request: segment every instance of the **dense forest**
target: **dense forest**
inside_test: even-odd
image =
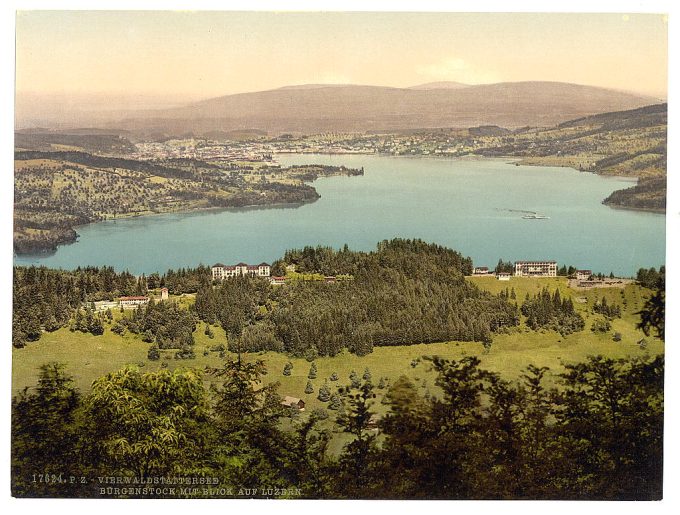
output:
[[[148,277],[142,276],[136,277],[126,271],[118,273],[111,267],[80,267],[72,271],[57,270],[32,266],[30,267],[14,267],[13,275],[13,302],[12,339],[14,347],[23,347],[27,341],[34,341],[39,339],[43,331],[53,331],[68,325],[70,320],[75,317],[78,309],[82,307],[90,308],[90,303],[102,300],[112,300],[121,296],[146,294],[147,290],[166,286],[171,291],[178,294],[197,291],[201,282],[210,281],[210,269],[206,267],[191,269],[170,270],[161,276],[155,272]]]
[[[16,267],[14,273],[14,345],[19,347],[40,337],[41,330],[55,330],[68,324],[78,307],[100,300],[111,300],[122,295],[143,295],[149,290],[165,286],[174,294],[197,292],[193,311],[196,317],[210,324],[219,323],[226,331],[233,349],[243,344],[243,350],[281,350],[296,355],[334,355],[344,348],[361,355],[371,352],[373,346],[456,340],[491,342],[493,332],[519,324],[518,308],[502,297],[491,295],[466,282],[463,275],[471,272],[472,261],[449,249],[415,240],[396,240],[381,242],[376,251],[368,253],[319,247],[287,252],[283,260],[299,270],[347,275],[349,279],[332,284],[319,281],[292,281],[283,288],[278,288],[259,278],[237,278],[213,286],[209,268],[171,270],[163,274],[135,277],[126,272],[118,274],[111,268],[80,268],[71,272],[32,267]],[[126,329],[139,334],[151,333],[151,340],[164,347],[165,337],[158,333],[167,323],[147,323],[147,319],[164,320],[165,308],[151,304],[132,319],[128,316],[118,322],[117,332]],[[194,330],[193,318],[174,316],[173,325],[186,322]],[[187,335],[179,346],[192,344]]]
[[[359,355],[370,353],[374,346],[398,345],[456,340],[491,342],[493,332],[519,324],[519,314],[516,306],[505,299],[482,291],[465,280],[463,274],[471,272],[471,261],[452,250],[420,241],[396,239],[380,243],[375,252],[365,253],[319,247],[287,252],[283,261],[301,271],[312,271],[327,274],[347,274],[352,278],[331,284],[320,281],[299,281],[288,284],[283,288],[272,288],[260,281],[246,278],[226,281],[217,288],[207,285],[199,290],[196,297],[195,310],[200,318],[209,323],[219,322],[233,341],[238,344],[238,337],[245,341],[244,350],[283,350],[294,355],[334,355],[345,348]]]
[[[555,499],[654,500],[662,497],[664,357],[610,360],[597,355],[582,363],[567,364],[562,373],[552,375],[558,387],[547,388],[548,369],[529,366],[519,380],[511,383],[480,367],[476,356],[451,362],[434,356],[426,360],[436,373],[437,394],[424,397],[410,380],[402,376],[390,387],[386,396],[389,411],[375,424],[374,386],[368,377],[340,390],[332,429],[350,436],[339,455],[328,451],[333,431],[320,423],[330,415],[324,408],[306,416],[281,404],[275,383],[264,384],[265,365],[260,361],[227,360],[222,367],[201,372],[182,370],[145,373],[130,367],[99,378],[86,395],[77,390],[60,364],[43,365],[37,389],[26,389],[12,401],[12,494],[19,497],[251,497],[407,499]],[[120,482],[103,482],[108,477],[120,478]],[[209,390],[203,383],[206,378],[214,384]]]
[[[666,177],[653,177],[651,178],[641,178],[635,186],[621,190],[615,191],[606,198],[603,202],[604,204],[635,209],[653,210],[654,211],[665,212],[667,191],[666,182]]]

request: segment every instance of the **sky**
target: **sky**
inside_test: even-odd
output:
[[[160,102],[177,102],[307,83],[347,83],[405,87],[433,81],[457,81],[471,84],[531,80],[562,81],[632,91],[665,99],[667,92],[667,16],[659,14],[385,13],[121,11],[19,11],[16,20],[16,89],[19,96],[48,95],[155,98]]]

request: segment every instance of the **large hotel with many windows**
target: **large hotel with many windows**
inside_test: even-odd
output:
[[[268,263],[261,263],[258,265],[250,265],[243,263],[239,263],[235,265],[226,265],[218,263],[211,267],[212,275],[213,280],[223,280],[230,277],[243,276],[247,275],[267,278],[270,277],[271,268]]]
[[[557,277],[557,261],[519,261],[515,263],[514,275],[517,276],[540,277]]]

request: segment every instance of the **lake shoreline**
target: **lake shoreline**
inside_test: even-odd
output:
[[[539,158],[534,161],[527,161],[525,157],[521,156],[486,156],[478,154],[455,155],[429,154],[395,155],[395,154],[375,152],[277,152],[274,154],[287,155],[292,155],[296,154],[305,155],[311,154],[333,156],[362,155],[367,155],[396,158],[452,160],[470,161],[493,160],[505,162],[517,166],[542,167],[569,168],[578,172],[592,174],[599,177],[617,179],[627,179],[632,183],[637,184],[640,178],[636,176],[613,174],[604,174],[593,171],[580,169],[573,165],[556,162],[549,160],[543,161]],[[639,211],[666,215],[666,210],[662,209],[626,206],[626,205],[604,202],[604,198],[602,204],[610,208],[618,210]]]
[[[641,267],[659,266],[663,261],[665,223],[662,213],[636,214],[630,210],[611,210],[600,201],[618,186],[615,182],[591,173],[585,174],[563,167],[515,167],[513,157],[486,157],[394,156],[331,154],[279,154],[282,166],[318,163],[359,168],[364,165],[366,172],[361,181],[346,181],[344,176],[313,183],[321,196],[316,202],[223,207],[210,206],[197,209],[148,214],[115,219],[121,223],[80,225],[78,245],[65,245],[53,256],[26,254],[15,256],[15,264],[71,269],[80,266],[112,266],[138,274],[216,262],[270,262],[288,249],[319,245],[340,248],[345,244],[360,252],[373,250],[376,242],[395,237],[418,238],[455,249],[472,258],[480,266],[494,265],[501,257],[505,260],[547,259],[607,273],[630,275]],[[538,224],[498,210],[515,209],[542,213],[549,218]],[[585,257],[584,248],[595,249]]]
[[[13,252],[14,257],[37,258],[53,255],[57,252],[60,247],[72,245],[78,242],[80,235],[77,231],[77,229],[91,226],[96,224],[144,218],[153,218],[159,216],[176,214],[181,215],[202,214],[212,212],[218,213],[228,211],[235,212],[265,209],[291,209],[311,204],[319,200],[320,196],[307,202],[286,202],[267,204],[253,204],[235,207],[206,206],[187,209],[170,210],[161,212],[135,213],[123,214],[114,218],[108,218],[101,220],[94,220],[87,223],[72,226],[74,233],[72,240],[65,240],[61,241],[55,246],[46,247],[44,251],[28,252]]]

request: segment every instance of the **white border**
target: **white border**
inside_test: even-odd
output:
[[[678,82],[676,64],[680,58],[676,28],[676,17],[680,18],[680,3],[662,0],[608,2],[603,0],[579,0],[546,2],[538,0],[524,0],[508,2],[487,0],[469,1],[416,0],[383,2],[375,0],[286,0],[280,1],[260,0],[221,2],[209,0],[182,1],[178,0],[153,1],[147,0],[105,0],[94,2],[83,0],[50,1],[46,0],[5,0],[0,6],[1,67],[0,72],[1,102],[0,133],[2,162],[0,193],[0,228],[5,243],[0,254],[0,351],[3,357],[0,390],[4,395],[0,476],[0,500],[9,513],[34,510],[79,513],[117,513],[121,510],[151,509],[168,513],[184,512],[188,509],[232,512],[318,513],[322,510],[324,515],[371,512],[376,513],[406,513],[424,509],[436,513],[467,512],[484,513],[542,513],[549,511],[557,515],[584,511],[613,512],[623,515],[630,513],[677,511],[679,504],[677,464],[680,433],[678,420],[677,337],[680,333],[675,315],[679,312],[678,290],[680,275],[677,270],[680,208],[677,192],[680,181],[677,156],[678,110],[674,104]],[[11,499],[9,491],[9,409],[11,386],[11,300],[12,232],[11,228],[13,183],[14,17],[15,11],[33,9],[183,10],[330,11],[378,11],[543,12],[645,12],[669,14],[669,106],[667,244],[667,329],[666,418],[665,501],[652,503],[516,501],[506,503],[474,501],[430,501],[422,502],[374,501],[279,501],[274,504],[266,501],[222,501],[214,500],[184,501],[22,500]]]

